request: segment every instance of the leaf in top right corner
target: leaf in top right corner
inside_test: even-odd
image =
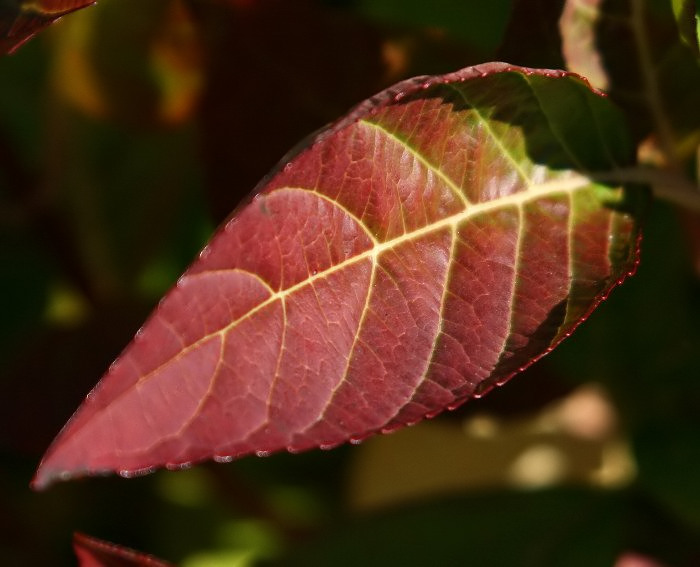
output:
[[[559,22],[563,54],[568,69],[587,77],[595,87],[605,90],[624,111],[636,140],[640,141],[651,135],[654,144],[663,156],[659,163],[681,164],[694,155],[698,140],[700,125],[700,107],[697,102],[700,89],[700,69],[697,58],[697,36],[694,50],[687,33],[690,20],[695,26],[695,14],[689,14],[695,1],[674,0],[672,9],[671,0],[566,0]]]
[[[673,11],[677,21],[680,35],[683,41],[689,46],[699,60],[700,58],[700,3],[696,0],[672,0]]]
[[[692,0],[674,0],[675,18],[671,0],[515,0],[505,41],[498,56],[529,66],[562,66],[587,78],[593,86],[606,92],[625,114],[636,144],[648,138],[660,150],[663,161],[680,163],[690,159],[696,149],[700,127],[700,108],[697,94],[700,90],[700,68],[693,42],[689,40],[690,26],[696,26],[695,12],[690,14]]]

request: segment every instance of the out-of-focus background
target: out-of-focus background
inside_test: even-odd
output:
[[[27,487],[43,451],[215,228],[292,146],[366,97],[408,75],[439,73],[498,58],[535,67],[564,67],[559,31],[563,1],[367,0],[102,0],[97,6],[69,16],[0,62],[0,558],[2,565],[75,565],[69,541],[76,530],[154,554],[187,567],[245,566],[263,564],[334,565],[700,565],[700,223],[697,216],[658,202],[649,211],[638,274],[615,292],[569,341],[504,387],[453,412],[399,432],[326,452],[253,458],[133,479],[99,478],[60,484],[38,495]],[[621,64],[634,76],[636,61],[618,56],[630,46],[622,41],[615,56],[589,67],[623,106],[647,161],[665,165],[649,118],[626,75],[613,72]],[[666,73],[680,50],[669,1],[587,2],[599,19],[625,23],[630,4],[641,3],[647,11],[652,58]],[[659,92],[671,125],[689,146],[698,144],[698,108],[681,105],[698,80],[678,72]]]

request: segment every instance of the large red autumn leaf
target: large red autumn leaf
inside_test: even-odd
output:
[[[54,442],[36,474],[35,487],[86,473],[117,471],[126,476],[161,466],[175,467],[208,458],[225,460],[253,453],[326,447],[404,426],[451,408],[502,383],[559,343],[636,264],[637,226],[625,191],[600,181],[631,160],[621,123],[610,104],[579,78],[559,71],[532,70],[495,63],[465,69],[450,75],[409,80],[375,96],[288,156],[260,186],[257,195],[228,220],[168,295]]]
[[[39,32],[61,17],[69,13],[94,4],[96,0],[4,0],[0,5],[0,54],[11,53]]]

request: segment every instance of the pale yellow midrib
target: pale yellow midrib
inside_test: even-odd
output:
[[[592,182],[589,178],[582,176],[577,176],[565,180],[545,183],[508,196],[478,204],[474,204],[460,212],[413,231],[387,241],[375,244],[372,248],[315,274],[304,280],[284,290],[280,290],[274,293],[265,301],[252,309],[259,309],[281,297],[288,295],[307,285],[312,283],[348,266],[368,258],[376,259],[381,253],[401,245],[405,242],[413,240],[443,228],[454,227],[467,219],[486,212],[510,206],[520,206],[526,202],[537,198],[575,190],[588,186]],[[233,326],[251,314],[253,310],[230,324]],[[218,332],[226,332],[227,327]]]
[[[188,346],[179,351],[176,355],[139,379],[139,384],[147,380],[164,367],[181,358],[206,341],[218,336],[223,340],[226,334],[259,311],[276,301],[284,298],[313,283],[318,280],[326,278],[334,273],[364,260],[371,259],[374,263],[383,252],[397,247],[406,242],[418,239],[428,234],[446,228],[454,228],[462,222],[477,215],[511,206],[520,206],[529,201],[548,196],[569,192],[589,186],[592,181],[586,176],[576,175],[568,178],[531,186],[527,189],[510,195],[482,203],[474,204],[457,213],[413,231],[384,242],[375,244],[369,249],[315,274],[285,289],[274,292],[266,299],[251,309],[245,314],[218,330],[204,335]],[[310,191],[304,188],[282,187],[274,191],[293,190]],[[259,275],[249,272],[245,272],[258,279]],[[204,271],[194,275],[199,276],[208,273]],[[185,280],[190,276],[184,276],[181,281]]]

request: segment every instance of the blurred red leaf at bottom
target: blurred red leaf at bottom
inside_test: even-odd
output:
[[[155,567],[172,567],[171,563],[166,562],[149,555],[126,548],[76,532],[73,539],[73,546],[80,567],[132,567],[136,566]]]
[[[663,567],[665,566],[654,559],[647,556],[642,555],[635,552],[626,552],[619,556],[614,566],[615,567]]]

